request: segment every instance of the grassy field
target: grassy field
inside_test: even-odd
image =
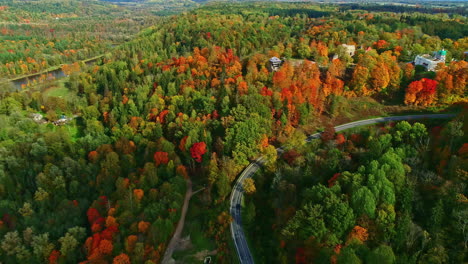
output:
[[[71,125],[67,126],[68,131],[71,137],[71,141],[73,142],[77,142],[76,141],[80,136],[79,130],[77,126],[75,125]]]
[[[70,93],[69,89],[65,87],[65,80],[60,80],[54,85],[53,85],[44,92],[44,95],[48,97],[55,97],[66,98]]]

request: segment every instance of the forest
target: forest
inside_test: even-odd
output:
[[[8,79],[36,73],[66,64],[95,57],[107,53],[111,47],[125,42],[142,29],[156,23],[157,17],[153,16],[150,11],[132,11],[127,8],[93,1],[77,1],[59,2],[50,0],[38,2],[10,1],[0,1],[0,82],[3,78]]]
[[[453,13],[392,12],[387,10],[345,9],[335,4],[287,3],[211,3],[176,15],[154,16],[158,11],[94,1],[33,4],[0,0],[1,43],[0,48],[0,70],[2,77],[11,78],[40,71],[53,66],[62,67],[68,74],[58,83],[46,83],[17,90],[0,84],[0,261],[6,263],[160,263],[180,217],[189,178],[200,192],[192,198],[183,235],[190,236],[191,247],[173,254],[174,259],[183,263],[199,263],[211,251],[216,263],[235,263],[237,259],[230,232],[229,195],[237,176],[254,159],[262,155],[270,157],[270,162],[251,184],[244,209],[248,236],[262,238],[250,245],[259,263],[303,263],[311,262],[336,263],[349,259],[366,263],[460,263],[466,260],[466,232],[458,229],[466,225],[466,124],[468,63],[463,52],[468,51],[467,18]],[[336,125],[369,117],[414,113],[433,113],[454,112],[460,116],[445,124],[399,123],[355,133],[335,135],[331,128]],[[435,52],[443,48],[447,53],[446,63],[440,63],[433,73],[411,63],[416,55]],[[325,130],[322,140],[304,146],[304,135]],[[269,61],[272,56],[284,61],[278,71],[271,71]],[[291,146],[288,152],[276,160],[276,147],[285,144]],[[100,58],[90,66],[76,61],[100,54]],[[60,85],[60,95],[48,92],[51,85]],[[451,25],[451,31],[439,31],[434,25]],[[355,54],[350,54],[346,45],[355,46]],[[271,225],[254,226],[257,219]]]
[[[292,143],[288,144],[284,154],[276,163],[269,162],[263,171],[254,177],[254,191],[248,194],[244,218],[252,241],[257,263],[290,263],[292,258],[297,263],[463,263],[466,259],[466,248],[468,240],[466,229],[468,212],[466,192],[467,144],[466,126],[463,121],[467,113],[466,110],[450,122],[439,120],[426,125],[418,122],[411,124],[405,121],[337,133],[331,128],[326,129],[320,141],[304,145],[304,135],[297,135]]]

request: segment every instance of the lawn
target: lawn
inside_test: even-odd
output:
[[[80,136],[79,130],[77,126],[75,125],[68,125],[67,128],[68,131],[70,136],[71,136],[71,140],[72,142],[76,142],[76,141]]]
[[[44,91],[44,95],[48,97],[53,97],[66,98],[69,96],[70,92],[70,90],[64,86],[67,78],[62,78],[64,79],[59,80]]]

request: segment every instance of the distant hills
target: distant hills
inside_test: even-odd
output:
[[[384,0],[373,1],[363,0],[296,0],[298,1],[292,0],[257,0],[259,2],[324,2],[331,3],[329,2],[344,3],[396,3],[394,4],[405,3],[420,4],[423,2],[431,3],[440,2],[451,2],[466,3],[466,0],[400,0],[402,1]],[[255,2],[256,0],[99,0],[97,1],[110,2],[123,2],[146,3],[171,3],[192,2],[196,3],[211,2]]]
[[[229,2],[233,3],[238,2],[300,2],[323,3],[351,4],[372,4],[399,5],[407,5],[414,6],[412,5],[433,6],[451,6],[466,7],[468,3],[466,0],[402,0],[398,1],[388,0],[379,0],[375,1],[363,0],[96,0],[98,1],[116,3],[152,4],[173,5],[179,6],[183,5],[188,6],[207,3],[212,2]]]

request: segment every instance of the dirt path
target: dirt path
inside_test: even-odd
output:
[[[175,249],[176,249],[182,233],[185,221],[186,213],[187,213],[190,200],[193,193],[192,190],[192,183],[190,179],[188,178],[186,182],[187,188],[183,206],[182,205],[182,210],[179,222],[166,250],[163,257],[162,264],[167,264],[174,263],[176,262],[172,259],[172,255]]]

